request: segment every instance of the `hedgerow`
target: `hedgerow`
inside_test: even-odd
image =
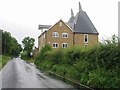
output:
[[[113,40],[111,41],[107,41],[107,43],[100,44],[90,48],[78,47],[63,48],[54,50],[55,49],[51,49],[49,45],[47,45],[41,49],[41,50],[35,62],[36,65],[41,68],[45,70],[52,71],[67,78],[77,81],[85,85],[89,86],[93,88],[120,88],[120,73],[119,75],[120,67],[119,69],[120,63],[120,58],[119,60],[120,52],[120,44]]]

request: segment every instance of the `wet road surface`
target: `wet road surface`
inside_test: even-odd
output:
[[[0,81],[3,81],[1,82],[0,83],[0,89],[3,88],[72,88],[72,86],[65,83],[59,80],[54,79],[46,75],[40,71],[41,70],[36,69],[35,65],[31,63],[28,63],[24,61],[19,58],[15,58],[17,59],[10,60],[3,69],[0,73]]]

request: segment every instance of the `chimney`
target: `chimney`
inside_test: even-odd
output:
[[[82,9],[80,1],[79,4],[79,11],[83,10]]]
[[[71,11],[71,17],[74,17],[74,14],[72,8]]]

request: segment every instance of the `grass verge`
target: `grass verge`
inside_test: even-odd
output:
[[[0,55],[0,71],[2,67],[2,55]]]
[[[1,55],[0,56],[0,70],[5,66],[10,59],[10,57],[9,56]]]
[[[24,60],[30,63],[34,63],[35,61],[35,59],[33,58],[28,58],[30,59],[25,58],[21,58]]]

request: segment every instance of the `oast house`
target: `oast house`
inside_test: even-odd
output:
[[[80,3],[79,4],[79,11],[76,15],[75,17],[72,8],[71,11],[71,18],[67,21],[69,22],[64,22],[63,20],[59,20],[58,22],[53,25],[39,25],[39,31],[40,29],[42,33],[41,34],[38,38],[38,46],[40,51],[41,47],[47,44],[48,44],[53,48],[64,48],[74,46],[84,46],[84,47],[96,45],[98,42],[98,37],[99,33],[98,32],[89,18],[85,11],[82,10]]]

